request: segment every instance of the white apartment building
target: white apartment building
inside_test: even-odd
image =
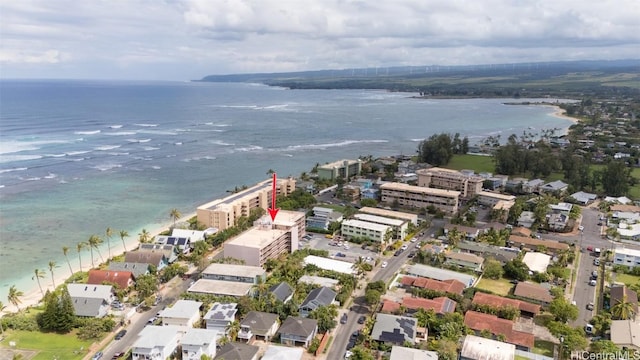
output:
[[[613,261],[615,265],[623,265],[627,266],[631,268],[638,266],[640,266],[640,250],[624,248],[616,248],[614,252],[614,261]]]
[[[392,205],[395,201],[401,206],[422,209],[432,206],[448,214],[452,214],[458,211],[460,192],[452,190],[446,190],[414,186],[401,183],[387,183],[380,186],[381,192],[381,201],[386,204]]]
[[[353,216],[356,220],[360,220],[372,223],[390,226],[393,230],[393,237],[396,239],[403,239],[406,235],[408,228],[408,224],[406,221],[379,216],[367,214],[356,214]]]
[[[383,216],[389,218],[399,219],[413,223],[414,225],[418,225],[418,215],[416,214],[409,213],[378,208],[372,207],[362,207],[359,211],[359,213],[365,213],[379,216]]]
[[[482,190],[483,178],[479,176],[463,174],[461,172],[449,169],[435,167],[433,168],[416,170],[418,177],[418,186],[448,190],[460,191],[460,197],[467,199],[473,198],[476,194]]]
[[[388,232],[393,232],[393,228],[390,226],[353,219],[342,221],[341,232],[343,236],[350,237],[348,236],[355,237],[368,238],[375,241],[381,242],[385,242],[385,237]]]

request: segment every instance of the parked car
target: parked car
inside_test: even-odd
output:
[[[156,322],[157,318],[158,317],[153,316],[155,317],[150,318],[147,322],[147,324],[154,324]]]
[[[342,253],[339,252],[334,256],[339,257],[346,257],[346,255]]]
[[[585,325],[585,330],[586,334],[590,335],[594,333],[594,326],[592,324],[589,324]]]
[[[112,360],[115,360],[120,358],[124,356],[125,354],[126,353],[120,351],[115,353],[114,352],[114,356],[113,354]]]
[[[584,226],[581,225],[578,227],[579,231],[583,231],[584,230]]]
[[[600,260],[598,259],[594,259],[594,264],[595,266],[599,266],[600,264]]]
[[[94,360],[98,360],[102,358],[103,357],[103,353],[100,351],[95,354],[94,355],[91,359]]]
[[[592,286],[596,286],[597,283],[596,280],[592,279],[591,281],[590,279],[589,285]]]
[[[121,330],[116,334],[114,338],[115,340],[119,340],[123,338],[126,335],[127,331],[127,330],[122,329],[124,330]]]
[[[407,244],[403,244],[405,245],[402,245],[401,249],[403,250],[407,250],[408,249],[408,245]]]
[[[417,239],[418,238],[414,237],[409,241],[413,243],[417,241]]]
[[[345,244],[344,247],[345,250],[349,250],[350,249],[349,245]]]
[[[589,310],[593,310],[594,308],[594,303],[590,302],[592,303],[588,303],[586,306],[586,309]]]
[[[381,266],[382,268],[386,268],[388,264],[385,260],[384,262],[382,262]]]
[[[394,256],[399,256],[403,251],[402,249],[398,249],[394,254]]]
[[[366,316],[362,315],[364,316],[360,316],[357,322],[359,323],[357,324],[364,324],[366,320]]]
[[[345,312],[345,314],[343,314],[340,320],[341,325],[342,324],[346,324],[348,320],[348,316]]]

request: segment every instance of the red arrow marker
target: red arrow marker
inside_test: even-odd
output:
[[[277,195],[276,190],[276,173],[273,173],[272,192],[272,207],[267,209],[271,217],[272,221],[274,221],[277,214],[280,209],[276,207],[276,199]]]

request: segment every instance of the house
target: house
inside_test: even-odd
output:
[[[335,271],[340,273],[352,275],[356,274],[356,271],[353,266],[353,263],[345,261],[333,259],[328,258],[314,255],[307,255],[303,260],[304,266],[311,264],[316,266],[321,269]]]
[[[94,284],[98,285],[107,284],[112,284],[116,285],[120,289],[125,289],[133,285],[134,281],[133,274],[129,271],[123,271],[103,270],[93,269],[89,270],[87,284]]]
[[[498,318],[499,317],[470,310],[465,313],[464,323],[478,334],[483,331],[488,331],[495,336],[502,335],[505,337],[505,342],[516,346],[518,350],[528,351],[534,347],[534,335],[530,333],[514,330],[514,322],[509,320]]]
[[[568,225],[569,217],[567,214],[559,213],[552,213],[554,214],[547,215],[547,223],[550,230],[557,231],[563,231]]]
[[[319,276],[303,275],[298,281],[301,283],[316,285],[321,286],[330,287],[332,288],[338,285],[339,281],[335,279],[324,277]]]
[[[476,280],[475,276],[454,271],[418,264],[407,266],[407,273],[409,276],[413,276],[434,279],[434,280],[443,281],[455,280],[462,283],[466,287],[473,286]]]
[[[612,320],[610,328],[611,336],[611,340],[617,347],[622,348],[632,349],[636,351],[640,351],[640,322],[633,320]]]
[[[458,243],[457,248],[462,251],[473,254],[480,255],[486,259],[488,258],[492,258],[499,261],[503,264],[516,258],[519,251],[514,251],[486,244],[466,241],[461,241],[463,242]]]
[[[224,296],[239,297],[251,295],[254,284],[250,283],[219,280],[199,279],[186,290],[190,293],[201,294],[207,294],[217,296]]]
[[[147,251],[138,250],[136,251],[130,251],[125,254],[125,263],[142,263],[153,266],[159,271],[168,265],[169,263],[163,252]]]
[[[149,265],[145,263],[118,262],[110,262],[107,270],[118,271],[130,271],[132,274],[134,279],[138,277],[149,273],[148,269]]]
[[[429,310],[433,310],[435,314],[442,315],[449,313],[454,312],[458,303],[446,297],[439,297],[432,299],[421,298],[409,296],[405,296],[400,303],[388,300],[384,300],[381,312],[386,313],[394,313],[399,310],[401,306],[405,307],[410,312],[414,312],[420,309]]]
[[[272,345],[271,344],[267,346],[267,349],[261,360],[298,360],[302,359],[304,351],[302,348],[294,348],[282,346]]]
[[[569,195],[577,202],[575,203],[577,203],[581,205],[587,205],[597,199],[597,194],[588,193],[581,191]]]
[[[180,340],[186,331],[186,328],[177,326],[145,326],[140,332],[137,339],[134,343],[131,349],[132,355],[132,360],[166,359],[174,355],[178,347]]]
[[[417,320],[414,318],[403,316],[399,316],[380,313],[377,313],[375,323],[371,333],[371,339],[388,344],[402,345],[406,342],[414,344],[416,339],[417,325]]]
[[[157,236],[155,239],[155,244],[164,245],[170,245],[174,247],[173,250],[178,252],[182,254],[188,254],[190,251],[192,246],[191,241],[189,237],[165,236]]]
[[[529,237],[531,237],[532,233],[530,229],[520,226],[519,226],[511,229],[511,235]]]
[[[217,352],[217,354],[214,360],[258,360],[258,353],[260,349],[259,347],[242,343],[234,342],[229,342],[221,347]]]
[[[463,344],[460,354],[460,360],[514,360],[516,347],[512,344],[477,336],[471,335],[466,335]]]
[[[322,207],[315,207],[312,209],[313,215],[306,219],[306,228],[324,229],[324,230],[328,229],[329,224],[334,221],[342,221],[342,214],[333,210],[333,209]]]
[[[553,301],[553,297],[548,289],[539,285],[527,282],[519,282],[516,286],[514,290],[514,295],[517,297],[529,300],[544,305],[548,305]]]
[[[479,272],[482,271],[482,265],[484,261],[484,258],[473,254],[461,252],[450,252],[445,254],[445,264],[455,266],[462,268]]]
[[[137,251],[144,251],[159,252],[163,253],[169,264],[170,264],[176,261],[178,256],[179,251],[177,247],[173,245],[161,244],[141,243]]]
[[[568,184],[563,182],[564,181],[557,180],[552,182],[548,183],[545,184],[540,187],[540,192],[545,193],[549,193],[557,195],[563,194],[567,190],[568,186]]]
[[[201,275],[202,279],[226,281],[253,284],[263,283],[266,278],[266,272],[261,266],[250,266],[233,264],[211,263],[206,269],[202,271]]]
[[[633,306],[634,314],[638,314],[638,297],[637,293],[629,288],[623,284],[615,284],[610,287],[610,305],[614,306],[619,303],[630,302]]]
[[[196,242],[205,240],[205,231],[201,231],[188,229],[182,229],[174,228],[170,236],[178,238],[188,238],[192,246]]]
[[[236,303],[224,303],[214,302],[210,310],[205,314],[204,319],[206,325],[206,329],[216,330],[222,334],[226,334],[229,325],[235,321],[237,311],[238,311]]]
[[[517,221],[517,225],[528,229],[532,227],[533,223],[536,221],[535,216],[535,214],[531,211],[522,211]]]
[[[453,294],[462,295],[462,293],[466,287],[463,283],[455,279],[451,279],[442,281],[438,280],[419,277],[404,276],[401,280],[401,284],[405,287],[415,287],[437,291],[444,293],[449,293]]]
[[[526,182],[522,185],[523,192],[530,194],[533,193],[538,193],[540,189],[540,187],[544,184],[544,180],[540,179],[534,179]]]
[[[107,315],[110,305],[113,299],[113,287],[110,285],[75,284],[67,284],[67,289],[73,304],[75,315],[82,317],[94,317],[101,318]]]
[[[537,252],[527,252],[524,256],[522,260],[532,272],[545,273],[551,261],[551,256],[549,255]]]
[[[400,346],[392,346],[391,352],[389,360],[438,360],[438,356],[437,352],[418,349],[409,348]]]
[[[546,252],[554,254],[570,249],[569,245],[552,240],[535,239],[535,238],[513,235],[509,236],[509,244],[513,247],[517,247],[521,249],[527,249],[533,251],[538,251],[541,249],[546,249],[545,253]]]
[[[454,224],[445,224],[444,231],[445,235],[449,235],[450,231],[455,231],[459,232],[463,234],[465,239],[475,241],[480,233],[480,229],[473,227]]]
[[[322,306],[328,306],[332,304],[336,297],[337,293],[331,289],[327,287],[322,287],[314,289],[310,292],[302,303],[299,308],[299,313],[301,317],[306,317],[313,311],[318,308]]]
[[[532,317],[539,314],[541,310],[541,305],[529,303],[521,300],[513,299],[481,292],[476,292],[471,304],[490,306],[494,308],[499,309],[510,307],[519,309],[522,316]]]
[[[240,330],[238,334],[238,339],[247,342],[251,342],[255,338],[260,340],[269,341],[276,333],[279,327],[279,319],[278,315],[270,313],[254,311],[250,311],[240,323]]]
[[[281,344],[286,344],[292,346],[302,346],[306,348],[308,347],[318,331],[318,327],[317,320],[300,317],[293,317],[289,316],[283,323],[278,330],[278,334],[280,334],[280,340]]]
[[[200,360],[203,355],[205,355],[211,358],[216,355],[216,348],[218,339],[221,337],[221,333],[215,330],[195,328],[189,328],[180,340],[182,351],[182,360]]]
[[[616,265],[624,265],[630,267],[628,268],[633,268],[640,265],[640,250],[619,247],[614,250],[614,256],[613,263]]]
[[[292,299],[294,292],[293,288],[285,282],[281,282],[274,285],[269,288],[269,292],[273,294],[276,299],[284,303],[286,303]]]
[[[200,320],[200,307],[204,303],[190,300],[178,300],[171,308],[167,308],[158,313],[163,325],[170,325],[192,327]]]

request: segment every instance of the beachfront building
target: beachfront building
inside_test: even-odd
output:
[[[395,219],[381,216],[366,214],[357,214],[353,215],[354,219],[376,224],[385,225],[391,227],[393,234],[393,238],[398,239],[403,239],[407,235],[408,227],[408,222],[399,219]]]
[[[631,268],[638,266],[640,266],[640,250],[625,248],[616,248],[614,252],[614,261],[613,261],[615,265],[622,265],[627,266]]]
[[[385,242],[385,237],[389,234],[393,234],[393,228],[390,226],[353,219],[342,221],[341,230],[342,236],[349,237],[366,238],[378,242]]]
[[[381,192],[381,201],[386,204],[391,205],[395,203],[401,206],[420,209],[427,208],[432,206],[439,210],[449,214],[457,213],[458,209],[460,191],[438,189],[415,186],[393,182],[384,184],[380,186]]]
[[[263,283],[266,279],[266,272],[262,267],[232,264],[212,263],[206,269],[202,271],[201,275],[202,279],[244,283],[253,284]]]
[[[275,259],[284,254],[290,253],[297,250],[299,246],[300,237],[305,233],[305,213],[292,211],[280,210],[273,222],[268,215],[263,217],[254,223],[254,227],[247,231],[228,241],[224,244],[224,256],[241,260],[247,265],[252,266],[262,266],[269,259]]]
[[[476,194],[482,190],[483,178],[479,176],[465,174],[458,171],[436,167],[426,169],[421,169],[416,171],[418,178],[418,186],[440,189],[460,191],[460,198],[468,199],[473,198]]]
[[[335,180],[339,178],[348,179],[354,176],[360,175],[362,168],[362,161],[358,159],[359,160],[341,160],[326,164],[318,166],[317,169],[317,174],[320,179],[324,179]]]
[[[113,287],[109,285],[79,284],[74,283],[70,284],[67,284],[67,289],[72,301],[75,315],[82,317],[92,317],[101,318],[107,315],[110,305],[113,300]]]
[[[238,219],[243,216],[248,217],[253,209],[261,208],[266,210],[271,206],[272,196],[272,180],[266,180],[249,188],[224,198],[215,200],[200,206],[197,209],[197,221],[208,227],[214,227],[221,231],[231,227],[235,226]],[[291,178],[278,179],[276,183],[276,196],[282,195],[286,196],[292,193],[295,189],[295,179]]]
[[[411,223],[414,225],[418,225],[419,220],[418,219],[418,215],[416,214],[409,213],[378,208],[372,207],[363,207],[357,212],[368,214],[403,220]]]

